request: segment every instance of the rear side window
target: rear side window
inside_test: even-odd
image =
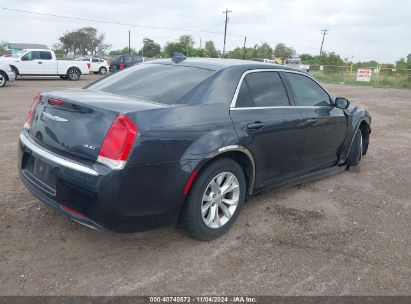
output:
[[[40,54],[40,59],[45,60],[51,60],[52,58],[52,56],[50,52],[44,51],[40,51],[39,54],[40,52],[39,56]]]
[[[126,56],[124,57],[122,62],[125,63],[132,63],[133,59],[134,58],[130,56]]]
[[[122,72],[114,74],[95,83],[87,88],[91,90],[102,91],[110,93],[138,99],[143,99],[165,104],[171,104],[178,103],[186,94],[212,75],[215,71],[191,67],[173,65],[155,64],[141,64],[128,69]]]
[[[330,97],[315,81],[308,77],[304,75],[293,73],[286,73],[286,74],[294,93],[295,101],[297,106],[330,106]]]
[[[92,62],[100,62],[99,59],[92,59]]]
[[[289,106],[288,97],[283,83],[278,73],[274,72],[255,72],[247,75],[244,79],[239,92],[236,105],[238,107],[262,107],[285,106]]]

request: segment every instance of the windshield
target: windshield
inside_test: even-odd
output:
[[[21,56],[28,51],[26,50],[18,50],[20,51],[13,52],[12,57],[17,58]]]
[[[101,80],[86,88],[90,90],[102,91],[110,93],[139,99],[143,99],[165,104],[171,104],[178,103],[187,93],[212,75],[214,71],[206,69],[176,65],[152,64],[140,64]]]

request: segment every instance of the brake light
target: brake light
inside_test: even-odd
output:
[[[123,63],[122,62],[119,66],[120,69],[124,69],[125,68],[125,64]]]
[[[57,105],[60,106],[64,105],[64,102],[60,100],[53,98],[49,98],[48,100],[49,104],[53,105]]]
[[[90,69],[91,64],[89,63],[87,63],[88,69]]]
[[[129,156],[131,150],[135,139],[138,133],[138,129],[134,124],[127,116],[123,115],[119,115],[115,120],[107,133],[100,150],[97,160],[99,162],[105,164],[114,170],[119,170],[123,169]]]
[[[37,93],[34,98],[33,102],[29,111],[27,115],[26,120],[23,128],[30,129],[33,118],[33,116],[36,106],[41,99],[41,95],[38,93]]]

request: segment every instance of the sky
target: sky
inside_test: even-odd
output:
[[[321,30],[325,28],[330,30],[325,38],[323,51],[335,52],[345,58],[361,61],[377,60],[382,63],[392,63],[411,54],[411,0],[270,0],[179,0],[175,1],[163,0],[114,0],[91,0],[87,1],[73,0],[44,0],[40,1],[22,0],[16,1],[0,0],[0,41],[48,44],[51,48],[63,33],[87,26],[93,26],[106,35],[107,42],[111,44],[113,50],[128,46],[128,31],[131,30],[131,47],[139,50],[142,46],[142,39],[147,36],[164,46],[167,41],[173,41],[186,34],[192,35],[196,42],[195,47],[200,47],[200,41],[213,40],[217,48],[223,49],[224,17],[223,10],[230,9],[227,33],[227,51],[242,45],[246,35],[248,47],[267,41],[273,48],[279,41],[293,47],[298,54],[308,53],[314,55],[319,54],[322,37]],[[6,10],[4,8],[90,19],[123,24],[122,25],[38,15]]]

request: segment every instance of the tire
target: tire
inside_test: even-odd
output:
[[[74,67],[71,68],[70,67],[67,73],[67,76],[69,80],[74,81],[78,81],[80,78],[81,73],[79,69]]]
[[[67,75],[60,75],[60,78],[65,80],[69,77]]]
[[[363,151],[363,143],[362,132],[360,128],[359,128],[356,133],[347,159],[347,166],[349,167],[358,165],[361,159]]]
[[[4,87],[6,85],[7,81],[7,76],[4,72],[0,71],[0,87]]]
[[[106,75],[107,73],[107,68],[103,67],[102,67],[99,69],[99,73],[102,75]]]
[[[200,174],[192,185],[184,207],[181,223],[185,230],[198,240],[212,240],[226,233],[236,220],[239,214],[245,198],[246,190],[246,183],[244,174],[242,169],[238,163],[228,158],[222,158],[213,162],[200,172]],[[226,194],[221,195],[226,187],[230,189]]]

